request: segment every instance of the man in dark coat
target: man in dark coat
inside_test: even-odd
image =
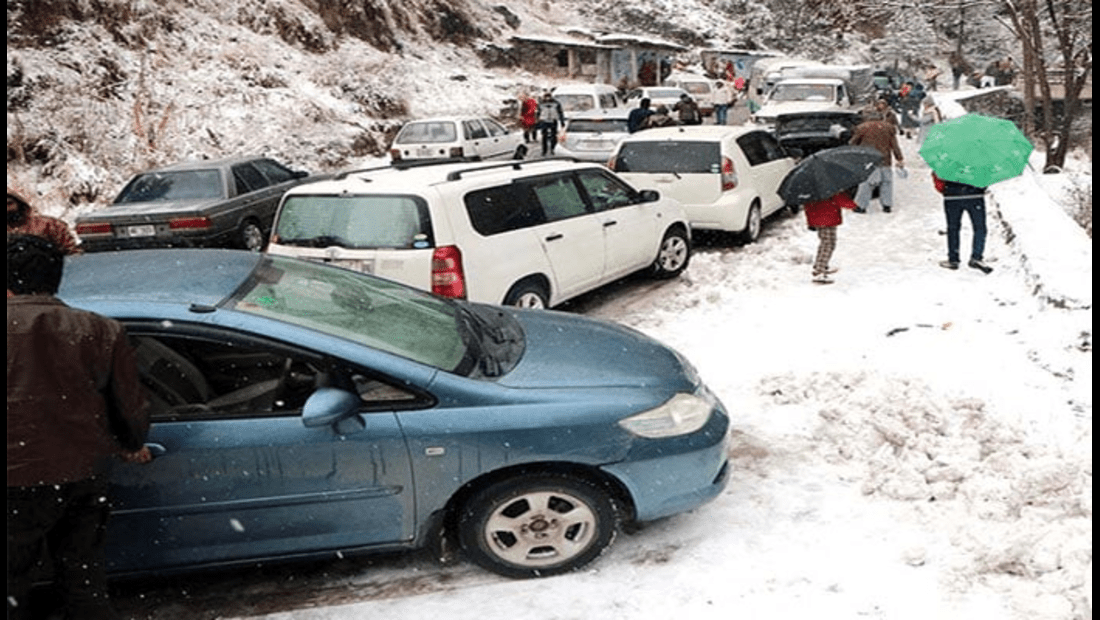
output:
[[[984,194],[987,189],[953,181],[943,180],[933,173],[934,186],[943,196],[945,214],[947,225],[947,240],[948,260],[940,262],[940,266],[953,270],[958,269],[960,262],[960,237],[962,216],[965,211],[970,220],[973,234],[971,251],[968,266],[989,275],[994,269],[985,263],[983,257],[987,232]]]
[[[36,617],[28,601],[36,564],[45,556],[52,560],[54,580],[66,618],[93,620],[119,620],[108,599],[103,555],[108,514],[108,468],[115,457],[142,464],[152,459],[144,443],[149,426],[144,393],[139,381],[134,352],[121,324],[111,319],[70,307],[56,297],[65,257],[50,241],[34,235],[16,235],[8,237],[7,366],[7,483],[8,619],[25,620]]]
[[[561,104],[554,98],[550,92],[546,92],[538,103],[537,112],[537,124],[541,137],[541,152],[543,156],[553,155],[557,142],[558,127],[564,125],[565,119]]]
[[[633,133],[642,128],[644,121],[655,112],[650,108],[651,102],[649,98],[642,98],[639,103],[638,107],[631,110],[628,116],[628,132]]]

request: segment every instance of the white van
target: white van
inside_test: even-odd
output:
[[[569,84],[558,86],[551,91],[552,95],[562,106],[563,115],[567,118],[576,113],[620,108],[625,105],[620,99],[616,88],[606,84]]]
[[[792,113],[849,111],[856,109],[845,80],[834,78],[803,78],[793,77],[780,80],[767,95],[762,105],[752,116],[753,121],[760,124],[774,125],[778,115]]]
[[[274,225],[268,253],[311,259],[381,276],[444,296],[498,304],[545,309],[641,269],[659,278],[675,277],[687,267],[690,256],[690,231],[683,206],[652,191],[639,191],[600,164],[545,159],[510,163],[442,163],[381,167],[339,174],[330,180],[303,185],[283,195]]]

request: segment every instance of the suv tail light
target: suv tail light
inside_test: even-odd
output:
[[[391,161],[399,161],[403,158],[400,149],[395,148],[390,150]]]
[[[444,297],[466,299],[466,294],[461,252],[457,246],[443,246],[435,249],[432,258],[432,272],[431,277],[433,293]]]
[[[187,217],[170,219],[168,223],[170,229],[174,230],[187,229],[206,229],[211,227],[211,223],[208,217],[201,216],[199,217]]]
[[[732,160],[728,157],[722,157],[721,178],[722,190],[726,191],[734,189],[737,187],[737,175]]]
[[[76,225],[76,234],[80,236],[106,234],[111,234],[112,231],[111,224],[107,223],[81,223]]]

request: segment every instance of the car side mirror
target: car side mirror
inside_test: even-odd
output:
[[[300,178],[308,177],[310,173],[308,171],[300,170],[294,170],[292,176],[297,179]]]
[[[658,191],[649,189],[639,191],[639,202],[642,203],[656,202],[656,201],[660,200],[660,194]]]
[[[309,397],[304,405],[302,413],[302,423],[308,428],[313,428],[334,425],[334,430],[340,434],[349,434],[365,428],[365,423],[358,414],[358,410],[361,403],[359,396],[348,391],[329,387],[322,387],[317,390]]]

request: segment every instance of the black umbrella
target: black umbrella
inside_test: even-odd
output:
[[[777,191],[788,206],[827,199],[841,191],[856,186],[868,178],[883,158],[882,154],[873,147],[848,145],[822,150],[805,158],[790,171],[782,181]]]

